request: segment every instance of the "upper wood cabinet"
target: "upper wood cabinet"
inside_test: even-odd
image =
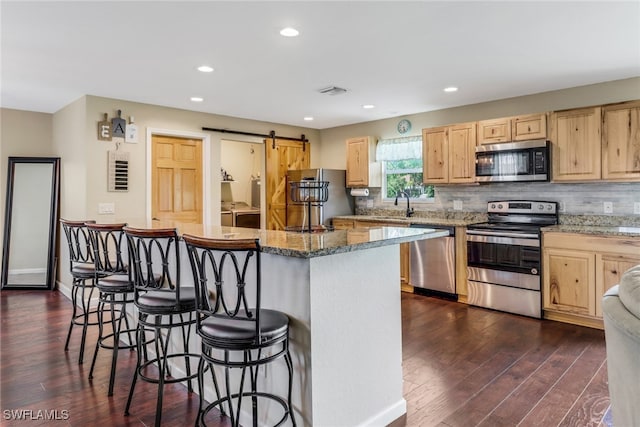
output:
[[[478,144],[486,144],[547,138],[547,113],[523,115],[496,119],[478,121]]]
[[[550,123],[552,147],[552,158],[553,170],[552,181],[558,182],[567,181],[588,181],[601,179],[601,108],[597,107],[552,112]]]
[[[511,121],[512,129],[512,135],[513,141],[529,140],[536,139],[543,139],[547,138],[547,114],[543,113],[537,114],[525,115],[513,117]]]
[[[422,144],[423,168],[423,182],[433,184],[444,183],[448,183],[448,169],[449,165],[448,158],[448,127],[444,127],[430,128],[422,130],[423,138]]]
[[[428,184],[461,183],[467,183],[474,182],[475,168],[476,122],[466,123],[440,127],[423,129],[423,182]]]
[[[497,119],[478,121],[478,144],[486,144],[506,142],[512,141],[512,135],[511,118],[501,118]]]
[[[640,181],[640,100],[602,107],[602,178],[606,180]]]
[[[346,140],[347,163],[346,174],[346,187],[381,187],[381,171],[380,164],[375,162],[375,157],[376,141],[370,137],[354,137]]]

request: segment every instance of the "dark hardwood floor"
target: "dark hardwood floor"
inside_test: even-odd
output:
[[[404,393],[408,403],[407,426],[604,426],[603,418],[609,406],[606,371],[604,335],[602,331],[500,313],[443,300],[402,293]],[[68,354],[63,350],[71,309],[71,303],[59,292],[19,291],[1,291],[0,296],[0,407],[1,426],[70,425],[140,426],[153,424],[156,393],[155,385],[138,382],[131,416],[122,416],[135,360],[135,352],[121,351],[114,395],[107,398],[109,351],[100,351],[93,382],[87,379],[96,333],[90,332],[84,365],[76,364],[80,330],[74,331]],[[167,385],[165,393],[163,425],[175,426],[193,425],[199,398],[180,385]],[[57,421],[10,421],[7,411],[20,409],[49,411],[56,410],[62,419],[68,410],[68,419]],[[227,426],[226,420],[213,421],[212,425]]]

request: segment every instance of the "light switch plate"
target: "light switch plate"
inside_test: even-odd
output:
[[[561,200],[558,204],[558,211],[561,212],[565,212],[566,210],[566,202],[562,201]]]
[[[604,201],[603,206],[604,213],[613,213],[613,206],[612,202],[605,202]]]
[[[373,208],[373,199],[368,198],[366,202],[367,209],[368,208]]]
[[[456,210],[462,210],[463,206],[463,202],[460,200],[454,200],[453,203],[453,209]]]
[[[98,214],[111,214],[115,213],[115,210],[114,203],[99,203],[98,208]]]
[[[640,215],[640,202],[634,202],[633,207],[633,213],[637,215]]]

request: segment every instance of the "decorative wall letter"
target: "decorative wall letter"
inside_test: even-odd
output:
[[[111,125],[108,120],[108,116],[107,113],[104,113],[104,120],[99,122],[98,123],[98,140],[105,141],[110,141],[112,140],[111,131]]]
[[[117,111],[118,116],[117,118],[113,118],[112,121],[112,137],[119,137],[124,138],[125,136],[125,132],[126,122],[125,120],[121,118],[121,110]]]
[[[137,143],[138,141],[138,134],[137,125],[134,124],[134,117],[130,115],[129,119],[129,123],[126,127],[126,129],[125,142],[132,143]]]

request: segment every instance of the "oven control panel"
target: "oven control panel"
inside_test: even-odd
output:
[[[557,210],[557,202],[537,201],[511,201],[494,201],[488,202],[488,213],[511,213],[534,214],[555,214]]]

